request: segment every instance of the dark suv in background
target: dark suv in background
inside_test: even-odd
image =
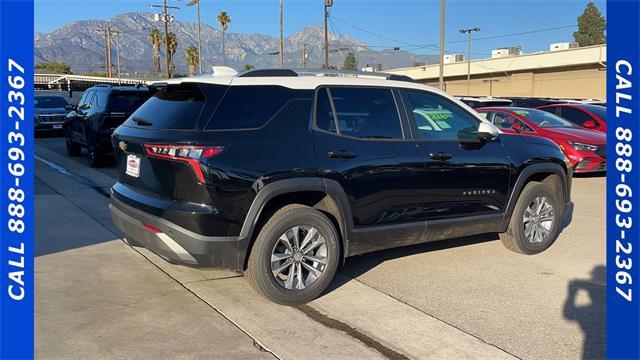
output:
[[[66,119],[66,117],[72,107],[63,96],[50,94],[38,94],[34,96],[34,129],[36,133],[46,131],[63,131],[63,125]]]
[[[73,156],[80,155],[82,148],[86,148],[88,152],[89,166],[96,167],[102,165],[113,153],[111,142],[111,133],[122,123],[141,105],[150,97],[148,87],[126,86],[96,85],[86,90],[77,104],[67,116],[64,125],[66,137],[66,148],[68,155]]]
[[[170,261],[191,265],[228,268],[245,273],[252,286],[265,297],[280,304],[300,304],[314,299],[329,285],[339,264],[347,257],[377,250],[483,233],[498,233],[508,249],[525,254],[537,254],[554,243],[565,209],[570,201],[572,169],[558,146],[547,139],[502,133],[463,103],[438,90],[390,74],[299,72],[288,70],[264,70],[223,77],[209,76],[170,80],[152,85],[158,91],[113,133],[113,144],[120,176],[111,193],[111,216],[131,245],[143,245]]]

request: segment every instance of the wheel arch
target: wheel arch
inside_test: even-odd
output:
[[[256,236],[260,229],[273,213],[285,205],[294,204],[306,205],[321,211],[330,218],[339,234],[340,252],[343,261],[348,255],[348,239],[352,221],[350,209],[346,194],[340,184],[333,180],[312,177],[281,180],[268,184],[258,192],[247,213],[240,232],[239,263],[243,264],[243,269],[246,269],[248,257],[251,251]]]
[[[545,162],[543,163],[536,163],[528,165],[521,170],[513,187],[511,193],[501,225],[501,232],[505,231],[511,218],[513,211],[522,191],[527,183],[534,181],[548,184],[561,198],[561,209],[564,213],[564,207],[570,200],[570,193],[571,189],[568,179],[568,170],[563,166],[557,163],[551,162]]]

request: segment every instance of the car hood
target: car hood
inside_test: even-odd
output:
[[[34,114],[38,115],[57,114],[61,114],[66,115],[69,111],[64,108],[34,108]]]
[[[580,128],[545,128],[544,130],[553,138],[589,144],[598,145],[602,145],[606,144],[606,136],[604,133]]]

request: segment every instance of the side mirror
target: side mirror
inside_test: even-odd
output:
[[[583,122],[583,127],[587,128],[588,129],[595,129],[597,126],[595,122],[596,121],[590,120]]]
[[[521,123],[517,122],[512,125],[512,129],[518,133],[522,133],[524,130],[524,129]]]
[[[479,140],[484,141],[489,141],[494,139],[498,137],[499,133],[499,131],[497,127],[490,123],[486,122],[480,122],[477,132],[477,136]]]

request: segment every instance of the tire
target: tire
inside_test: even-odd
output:
[[[550,186],[546,184],[537,182],[531,182],[526,184],[518,199],[513,212],[506,233],[500,234],[500,238],[506,248],[517,253],[529,255],[537,254],[542,252],[551,246],[557,238],[559,226],[561,219],[562,211],[559,199]],[[546,199],[546,203],[553,208],[549,211],[548,207],[542,204],[541,216],[535,216],[535,210],[542,201],[536,203],[537,198],[539,200]],[[525,221],[525,211],[527,213],[527,217],[530,221]],[[540,227],[542,227],[549,232],[545,233]],[[527,211],[527,209],[533,209],[533,212]],[[530,231],[526,231],[524,227],[527,227]],[[528,227],[525,223],[531,224]],[[536,236],[536,231],[539,236]]]
[[[338,234],[332,222],[321,212],[310,207],[296,204],[286,206],[277,211],[273,215],[260,230],[249,256],[248,266],[245,274],[249,283],[259,294],[276,303],[283,305],[298,305],[306,303],[316,298],[325,290],[332,280],[339,264],[340,250]],[[283,257],[289,249],[281,238],[285,237],[292,246],[296,254],[290,251],[288,260],[282,260],[272,263],[272,256]],[[320,262],[310,261],[308,257],[299,258],[305,249],[309,251],[305,255],[312,255],[316,259],[325,261],[324,267]],[[295,251],[295,242],[292,236],[294,229],[298,229],[300,250]],[[304,245],[304,239],[309,232],[315,234],[310,242]],[[273,273],[274,268],[285,268],[276,277]],[[296,265],[301,271],[303,282],[299,281]],[[317,277],[308,267],[322,271]],[[287,286],[292,270],[294,274],[288,289]],[[317,246],[314,250],[312,246],[322,243],[321,236],[324,240],[324,245]],[[287,262],[294,265],[287,266]],[[316,232],[311,231],[316,228]]]
[[[81,153],[81,146],[77,143],[73,142],[71,138],[71,131],[67,130],[65,138],[66,150],[68,156],[79,156]]]
[[[103,164],[104,157],[103,156],[94,146],[89,147],[88,156],[88,162],[90,166],[90,167],[95,168],[101,167]]]

